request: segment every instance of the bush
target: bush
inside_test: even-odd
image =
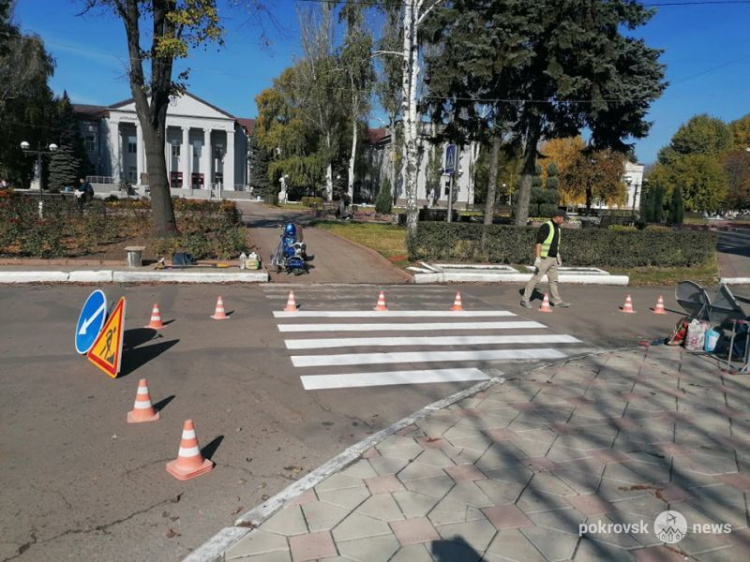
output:
[[[717,239],[716,233],[701,231],[683,231],[655,229],[639,231],[607,229],[563,229],[562,251],[567,266],[610,267],[636,267],[651,266],[674,267],[689,267],[706,264],[713,258]],[[418,224],[417,233],[406,241],[410,260],[444,260],[517,264],[529,263],[533,256],[533,249],[538,229],[534,227],[520,227],[500,225],[481,225],[466,223],[445,223],[423,222]],[[482,247],[482,233],[485,228],[489,231]]]
[[[382,215],[391,213],[393,199],[392,198],[390,181],[387,177],[382,183],[378,192],[375,204],[375,213]]]
[[[324,201],[322,197],[301,197],[300,203],[305,206],[317,208],[322,208]]]

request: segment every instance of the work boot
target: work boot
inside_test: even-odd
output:
[[[557,308],[569,308],[571,307],[571,303],[569,302],[562,301],[558,303],[554,303],[554,306]]]
[[[530,309],[533,307],[530,301],[523,299],[520,301],[520,305],[525,308]]]

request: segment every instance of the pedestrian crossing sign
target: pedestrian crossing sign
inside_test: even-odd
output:
[[[97,366],[111,377],[116,378],[120,371],[122,355],[124,324],[126,302],[124,297],[122,297],[113,311],[87,355],[90,361]]]

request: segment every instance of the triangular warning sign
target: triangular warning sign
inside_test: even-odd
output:
[[[122,355],[124,325],[126,302],[124,297],[122,297],[115,308],[87,355],[90,361],[96,365],[111,377],[116,378],[120,370]]]

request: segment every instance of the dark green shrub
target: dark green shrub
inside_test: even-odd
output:
[[[391,191],[391,184],[389,179],[385,178],[381,184],[375,203],[375,211],[379,214],[389,214],[391,211],[393,201]]]

